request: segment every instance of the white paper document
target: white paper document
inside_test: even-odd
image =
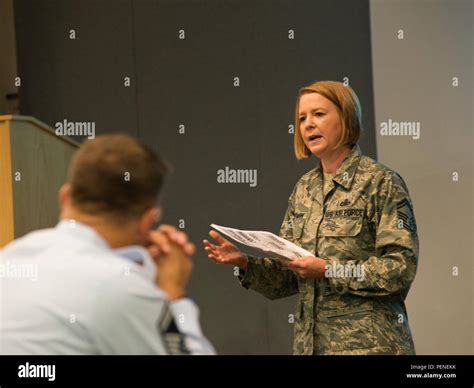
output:
[[[254,231],[242,230],[211,224],[211,227],[223,234],[225,238],[229,240],[236,245],[242,252],[255,257],[269,257],[290,260],[296,258],[315,255],[298,246],[293,243],[267,231]]]

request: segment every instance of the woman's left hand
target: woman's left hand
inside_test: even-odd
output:
[[[283,268],[286,268],[293,271],[302,278],[306,279],[315,278],[313,279],[321,278],[325,278],[326,265],[326,261],[318,257],[310,256],[305,256],[307,257],[296,258],[292,260],[280,260]]]

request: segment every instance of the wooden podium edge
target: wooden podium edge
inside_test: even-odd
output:
[[[12,127],[11,122],[19,121],[26,122],[56,138],[60,141],[68,144],[76,149],[81,144],[67,137],[61,136],[57,136],[53,128],[31,116],[9,115],[0,115],[0,248],[13,241],[15,236],[14,219],[13,188],[11,142],[11,133]]]
[[[0,122],[19,121],[25,121],[30,123],[34,125],[40,129],[55,137],[59,140],[68,143],[76,148],[80,147],[80,143],[77,142],[72,139],[65,136],[57,136],[53,128],[44,123],[37,119],[31,116],[13,115],[0,115]]]
[[[14,225],[13,202],[12,173],[11,175],[11,162],[10,129],[9,120],[0,120],[0,192],[1,196],[0,205],[0,248],[11,242],[14,238]]]

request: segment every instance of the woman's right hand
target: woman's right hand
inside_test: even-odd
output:
[[[217,241],[217,245],[212,244],[207,240],[203,240],[204,247],[210,259],[217,263],[227,264],[231,264],[236,266],[243,270],[247,270],[248,259],[236,246],[225,239],[217,232],[212,230],[208,233],[213,239]]]

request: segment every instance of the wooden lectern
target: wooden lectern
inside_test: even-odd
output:
[[[0,115],[0,248],[14,239],[22,236],[31,231],[42,228],[53,227],[59,220],[58,189],[66,179],[68,164],[73,153],[79,144],[71,139],[56,135],[54,129],[32,117],[24,116]]]

